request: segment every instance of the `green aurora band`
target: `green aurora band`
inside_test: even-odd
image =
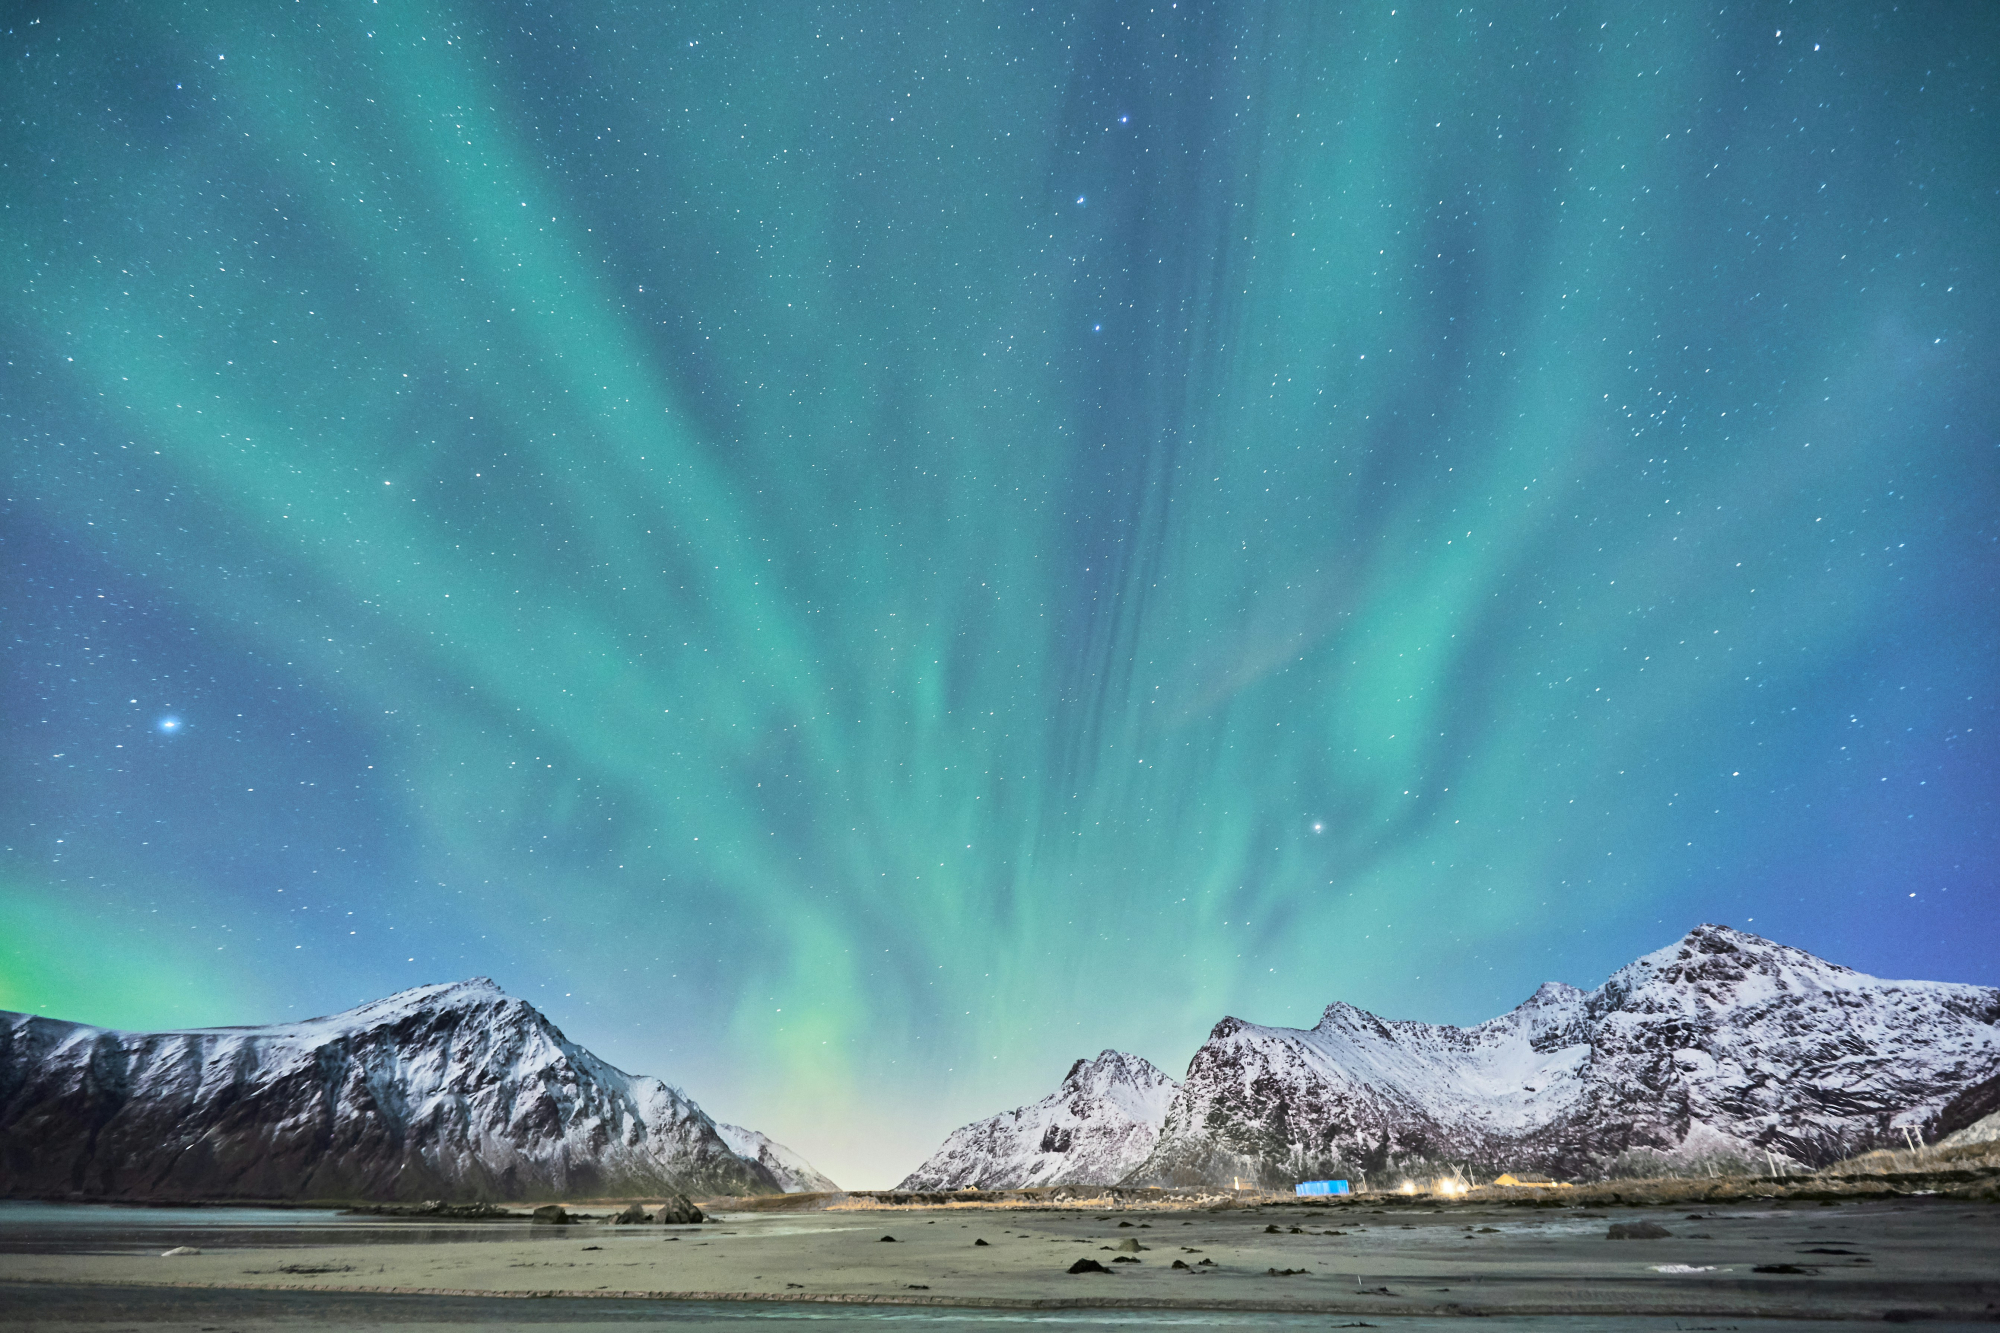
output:
[[[1037,11],[964,2],[745,15],[740,5],[57,5],[15,20],[0,99],[9,573],[0,1005],[136,1027],[303,1017],[413,984],[487,972],[615,1062],[678,1080],[716,1114],[763,1127],[850,1184],[889,1184],[958,1123],[1045,1093],[1070,1059],[1116,1044],[1175,1071],[1222,1014],[1308,1025],[1337,997],[1401,1017],[1477,1021],[1554,976],[1583,984],[1706,918],[1731,921],[1874,971],[1998,982],[1993,730],[1996,641],[1996,19],[1977,8],[1619,6],[1455,11],[1287,3]]]

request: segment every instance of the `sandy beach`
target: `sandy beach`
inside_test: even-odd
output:
[[[1589,1316],[1991,1321],[2000,1316],[2000,1209],[1952,1200],[1911,1198],[1844,1204],[1772,1202],[1695,1209],[1373,1205],[1367,1200],[1329,1207],[1270,1206],[1219,1210],[922,1208],[727,1215],[700,1227],[510,1224],[406,1234],[390,1221],[293,1244],[266,1230],[244,1245],[212,1240],[200,1254],[70,1252],[0,1254],[7,1323],[88,1324],[78,1293],[141,1295],[138,1288],[374,1296],[618,1302],[774,1303],[782,1310],[893,1307],[909,1310],[1137,1310],[1346,1316],[1350,1319]],[[117,1326],[144,1322],[145,1300],[124,1300]],[[1613,1224],[1667,1232],[1651,1238],[1609,1239]],[[1109,1271],[1072,1276],[1067,1269],[1088,1258]]]

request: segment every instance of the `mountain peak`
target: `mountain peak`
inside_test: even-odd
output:
[[[1379,1017],[1348,1002],[1337,1000],[1325,1006],[1319,1026],[1325,1028],[1332,1026],[1336,1020],[1351,1020],[1358,1018],[1379,1021]]]
[[[418,1014],[445,1015],[491,1008],[518,1008],[542,1017],[533,1006],[510,995],[490,978],[481,976],[455,982],[420,985],[332,1014],[308,1020],[296,1026],[316,1029],[376,1027]]]
[[[1671,993],[1685,997],[1682,1003],[1699,995],[1712,1003],[1728,995],[1744,1001],[1754,992],[1784,992],[1798,987],[1843,989],[1873,979],[1802,950],[1727,926],[1708,923],[1696,927],[1674,943],[1643,956],[1621,969],[1605,982],[1605,992],[1620,1003],[1642,993],[1659,999]]]
[[[1143,1058],[1107,1048],[1094,1058],[1075,1060],[1063,1081],[1065,1086],[1082,1088],[1110,1083],[1151,1083],[1167,1077]]]
[[[1572,1002],[1584,996],[1585,992],[1574,986],[1558,981],[1549,981],[1541,984],[1522,1007],[1539,1007]]]
[[[1689,930],[1678,943],[1678,947],[1711,953],[1724,953],[1748,950],[1758,951],[1784,948],[1767,938],[1719,923],[1701,923]]]
[[[1111,1184],[1149,1154],[1179,1084],[1142,1057],[1107,1048],[1091,1059],[1075,1059],[1057,1090],[1036,1102],[954,1130],[940,1149],[901,1182],[900,1189],[955,1189],[971,1183],[996,1189],[1067,1183]]]

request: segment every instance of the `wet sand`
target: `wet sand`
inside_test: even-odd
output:
[[[403,1313],[387,1322],[411,1323],[427,1308],[420,1295],[495,1308],[526,1298],[557,1302],[593,1323],[634,1308],[689,1328],[698,1302],[724,1322],[817,1314],[869,1321],[860,1306],[964,1322],[972,1311],[1183,1311],[1205,1323],[1265,1312],[1367,1319],[1584,1316],[1649,1318],[2000,1321],[2000,1208],[1946,1199],[1904,1199],[1857,1203],[1586,1210],[1479,1206],[1279,1206],[1218,1211],[890,1209],[730,1216],[704,1227],[521,1226],[408,1241],[389,1224],[342,1235],[315,1228],[307,1245],[264,1230],[196,1256],[164,1258],[153,1252],[0,1253],[0,1323],[90,1325],[89,1301],[120,1301],[104,1326],[170,1322],[168,1294],[148,1297],[138,1289],[219,1290],[281,1302],[329,1292]],[[1610,1224],[1653,1223],[1672,1234],[1658,1239],[1607,1240]],[[1083,1257],[1103,1262],[1110,1274],[1069,1276],[1064,1270]],[[274,1310],[225,1327],[281,1326],[287,1316]],[[494,1322],[454,1317],[436,1298],[428,1306],[439,1323]],[[548,1305],[529,1316],[504,1318],[547,1328]],[[387,1320],[378,1310],[354,1327]]]

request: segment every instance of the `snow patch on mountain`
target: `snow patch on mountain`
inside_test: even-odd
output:
[[[1093,1060],[1076,1060],[1056,1092],[1032,1104],[960,1128],[949,1136],[942,1147],[896,1187],[908,1190],[952,1190],[975,1184],[988,1189],[1079,1183],[1113,1184],[1144,1160],[1152,1150],[1178,1084],[1143,1058],[1107,1049]]]

